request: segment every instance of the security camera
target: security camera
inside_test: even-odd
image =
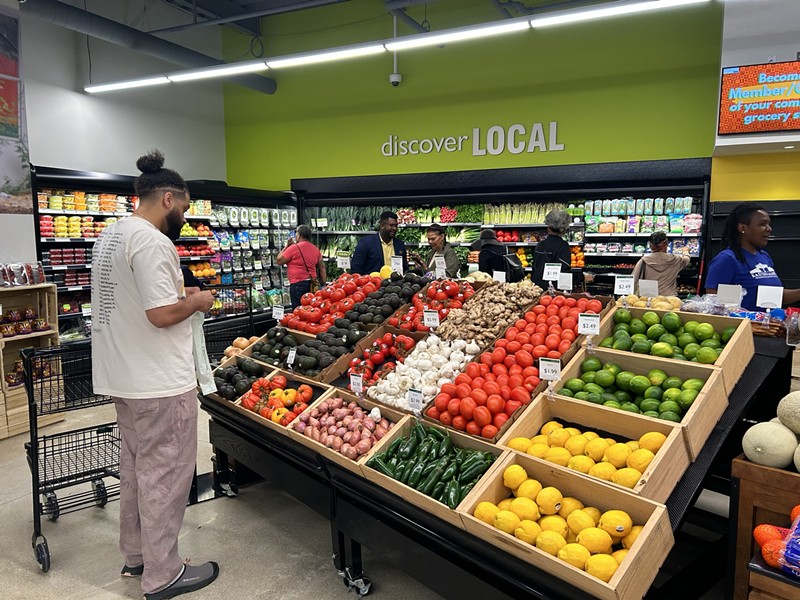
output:
[[[399,73],[393,73],[389,75],[389,81],[392,86],[395,87],[399,86],[399,85],[402,81],[402,75]]]

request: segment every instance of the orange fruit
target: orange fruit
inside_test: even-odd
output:
[[[790,514],[790,519],[793,524],[795,520],[799,515],[800,517],[800,504],[794,506],[791,511]]]
[[[767,541],[775,539],[776,540],[782,541],[782,536],[777,527],[770,524],[760,524],[753,529],[753,537],[758,545],[763,548]]]
[[[779,560],[783,546],[783,542],[778,539],[770,539],[765,542],[761,549],[762,555],[766,564],[773,568],[780,569],[781,567]]]

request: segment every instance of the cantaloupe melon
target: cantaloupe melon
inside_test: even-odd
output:
[[[798,445],[796,436],[790,429],[779,423],[766,422],[756,424],[746,431],[742,440],[742,446],[745,456],[752,462],[766,466],[777,468],[785,468],[792,463]]]
[[[800,434],[800,391],[795,391],[786,395],[778,404],[776,413],[782,424],[786,426],[796,434]]]
[[[795,449],[794,457],[793,457],[795,469],[799,472],[800,472],[800,444],[796,450]]]

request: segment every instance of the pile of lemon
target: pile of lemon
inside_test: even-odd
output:
[[[628,514],[621,510],[609,510],[602,513],[599,508],[585,505],[577,498],[564,496],[557,488],[550,486],[543,487],[542,483],[530,477],[522,466],[514,464],[506,468],[503,474],[503,484],[513,492],[512,496],[496,504],[486,501],[478,503],[473,513],[476,518],[580,569],[606,582],[610,580],[643,529],[641,525],[635,525]]]
[[[573,427],[566,427],[560,422],[553,420],[544,424],[537,435],[531,438],[519,437],[511,439],[507,445],[513,449],[582,473],[632,489],[638,484],[653,458],[666,440],[666,436],[659,432],[647,432],[637,440],[620,442],[612,438],[603,438],[594,431],[581,431]]]

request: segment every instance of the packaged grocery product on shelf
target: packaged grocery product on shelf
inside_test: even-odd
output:
[[[33,285],[45,283],[45,277],[43,267],[41,262],[29,263],[0,263],[0,287],[8,287]]]

